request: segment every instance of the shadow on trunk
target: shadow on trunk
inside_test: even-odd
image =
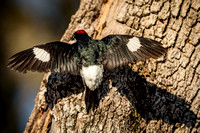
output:
[[[111,83],[112,87],[116,87],[122,96],[124,96],[130,101],[142,118],[146,120],[148,124],[149,120],[162,120],[167,123],[172,124],[185,124],[187,127],[194,126],[197,117],[194,112],[190,110],[190,106],[185,100],[180,98],[175,95],[170,93],[165,90],[158,87],[156,85],[149,82],[143,77],[134,72],[128,67],[125,67],[112,71],[105,70],[102,84],[93,92],[86,92],[86,107],[91,108],[95,111],[98,107],[100,100],[106,96],[110,89],[108,84]],[[58,100],[71,95],[81,93],[84,91],[84,86],[82,80],[80,76],[73,76],[65,74],[56,73],[52,73],[49,77],[47,85],[47,91],[45,94],[45,98],[51,110]],[[135,118],[131,117],[133,119]]]

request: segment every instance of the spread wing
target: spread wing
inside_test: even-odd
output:
[[[27,73],[25,72],[29,71],[48,72],[48,71],[55,72],[68,72],[72,74],[78,74],[79,72],[79,67],[76,62],[72,57],[72,52],[74,48],[75,50],[76,44],[71,45],[69,44],[57,41],[58,42],[53,42],[41,45],[38,45],[28,49],[20,52],[12,56],[9,60],[8,68],[9,67],[19,72]]]
[[[150,58],[157,58],[162,55],[166,52],[166,49],[161,46],[161,43],[158,42],[151,39],[144,38],[127,35],[110,35],[106,37],[101,40],[107,45],[107,51],[103,58],[104,58],[103,64],[109,69],[111,70],[133,62],[136,61],[144,60]]]

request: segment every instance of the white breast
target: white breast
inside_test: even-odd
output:
[[[89,88],[90,89],[94,91],[100,84],[102,82],[103,74],[104,68],[103,70],[103,65],[93,65],[91,66],[85,67],[83,66],[80,72],[83,79],[86,84]]]

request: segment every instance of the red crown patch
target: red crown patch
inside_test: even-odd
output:
[[[77,31],[76,32],[76,33],[80,34],[84,34],[87,33],[83,30],[79,30]]]

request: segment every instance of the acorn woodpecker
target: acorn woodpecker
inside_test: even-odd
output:
[[[95,40],[88,36],[88,34],[83,30],[77,30],[73,35],[72,39],[77,41],[71,45],[67,43],[57,41],[35,46],[26,50],[20,52],[12,56],[9,60],[8,67],[17,71],[25,73],[28,71],[49,72],[53,72],[68,73],[74,75],[81,75],[83,81],[87,86],[90,90],[94,90],[101,84],[103,76],[104,68],[105,66],[109,71],[136,61],[144,60],[150,58],[157,58],[165,53],[166,49],[161,46],[161,43],[150,39],[128,35],[110,35],[100,40]]]

